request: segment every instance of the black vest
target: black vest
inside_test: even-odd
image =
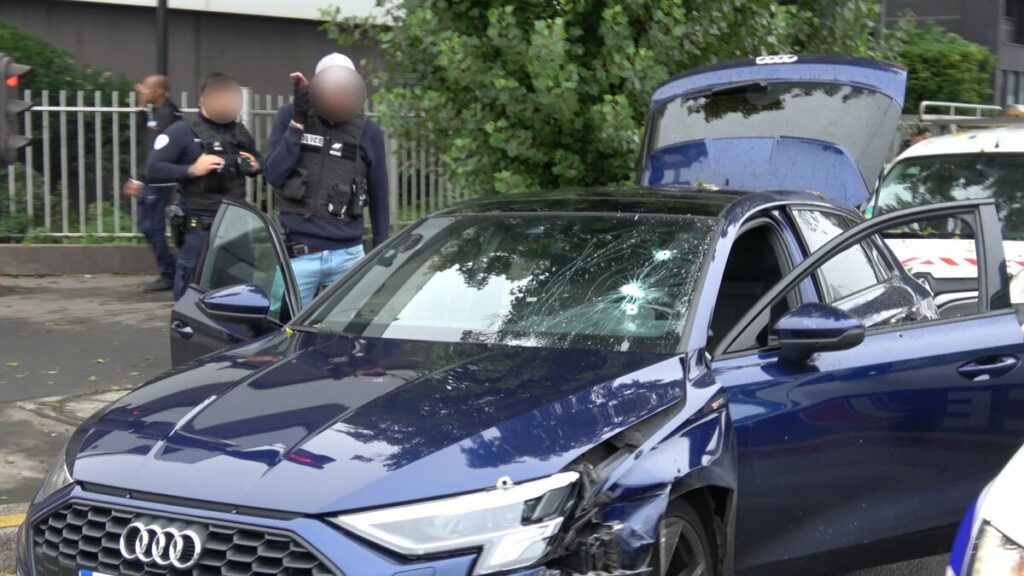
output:
[[[285,184],[277,193],[280,212],[349,220],[361,217],[367,194],[367,167],[359,151],[362,132],[366,119],[362,112],[353,120],[339,124],[328,124],[311,111],[306,120],[302,137],[300,155],[295,167]]]
[[[246,128],[239,122],[234,122],[230,129],[222,133],[218,133],[201,118],[195,118],[189,121],[192,130],[201,141],[203,152],[224,158],[225,162],[224,167],[219,171],[214,171],[204,176],[187,180],[181,187],[185,205],[191,210],[216,211],[224,198],[243,202],[246,198],[245,181],[248,163],[237,154],[251,138]]]

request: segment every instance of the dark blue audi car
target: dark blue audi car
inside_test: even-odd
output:
[[[851,206],[866,198],[879,173],[901,109],[905,72],[894,66],[855,60],[804,60],[786,56],[703,69],[668,81],[654,95],[638,188],[562,191],[481,199],[436,213],[395,235],[301,313],[282,238],[268,217],[248,205],[227,203],[218,214],[207,255],[187,296],[175,306],[171,327],[175,369],[121,398],[82,424],[58,457],[20,533],[18,571],[21,575],[266,574],[449,576],[513,574],[526,576],[617,575],[819,574],[947,549],[962,511],[1018,448],[1024,435],[1024,332],[1011,304],[996,207],[989,199],[914,207],[865,221]],[[976,302],[953,317],[939,317],[931,291],[908,275],[881,237],[947,234],[976,242]]]

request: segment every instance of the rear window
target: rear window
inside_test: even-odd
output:
[[[843,147],[856,161],[865,181],[874,183],[883,169],[887,148],[877,145],[876,132],[899,119],[900,109],[892,99],[881,93],[861,87],[824,83],[795,82],[791,83],[753,83],[730,87],[700,95],[682,96],[667,102],[654,111],[648,145],[652,151],[679,143],[703,139],[770,137],[792,137],[829,142]]]
[[[985,154],[945,155],[908,158],[894,165],[885,177],[877,194],[871,215],[880,215],[900,209],[958,200],[986,198],[994,198],[1002,222],[1004,240],[1024,241],[1024,154]]]

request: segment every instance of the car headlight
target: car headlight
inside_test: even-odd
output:
[[[982,526],[977,537],[977,542],[972,563],[971,574],[975,576],[1018,576],[1024,573],[1024,547],[1010,539],[986,521]]]
[[[73,482],[67,467],[66,460],[66,447],[61,449],[56,459],[51,466],[39,490],[33,500],[33,504],[41,502],[59,490],[67,486]]]
[[[473,574],[483,574],[525,566],[537,561],[544,555],[563,522],[563,515],[571,502],[579,475],[575,472],[563,472],[549,477],[516,485],[507,481],[490,490],[421,503],[337,516],[330,519],[343,528],[402,555],[415,557],[473,549],[481,550]]]

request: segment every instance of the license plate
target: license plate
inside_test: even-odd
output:
[[[84,569],[78,569],[78,576],[116,576],[114,575],[108,574]]]

